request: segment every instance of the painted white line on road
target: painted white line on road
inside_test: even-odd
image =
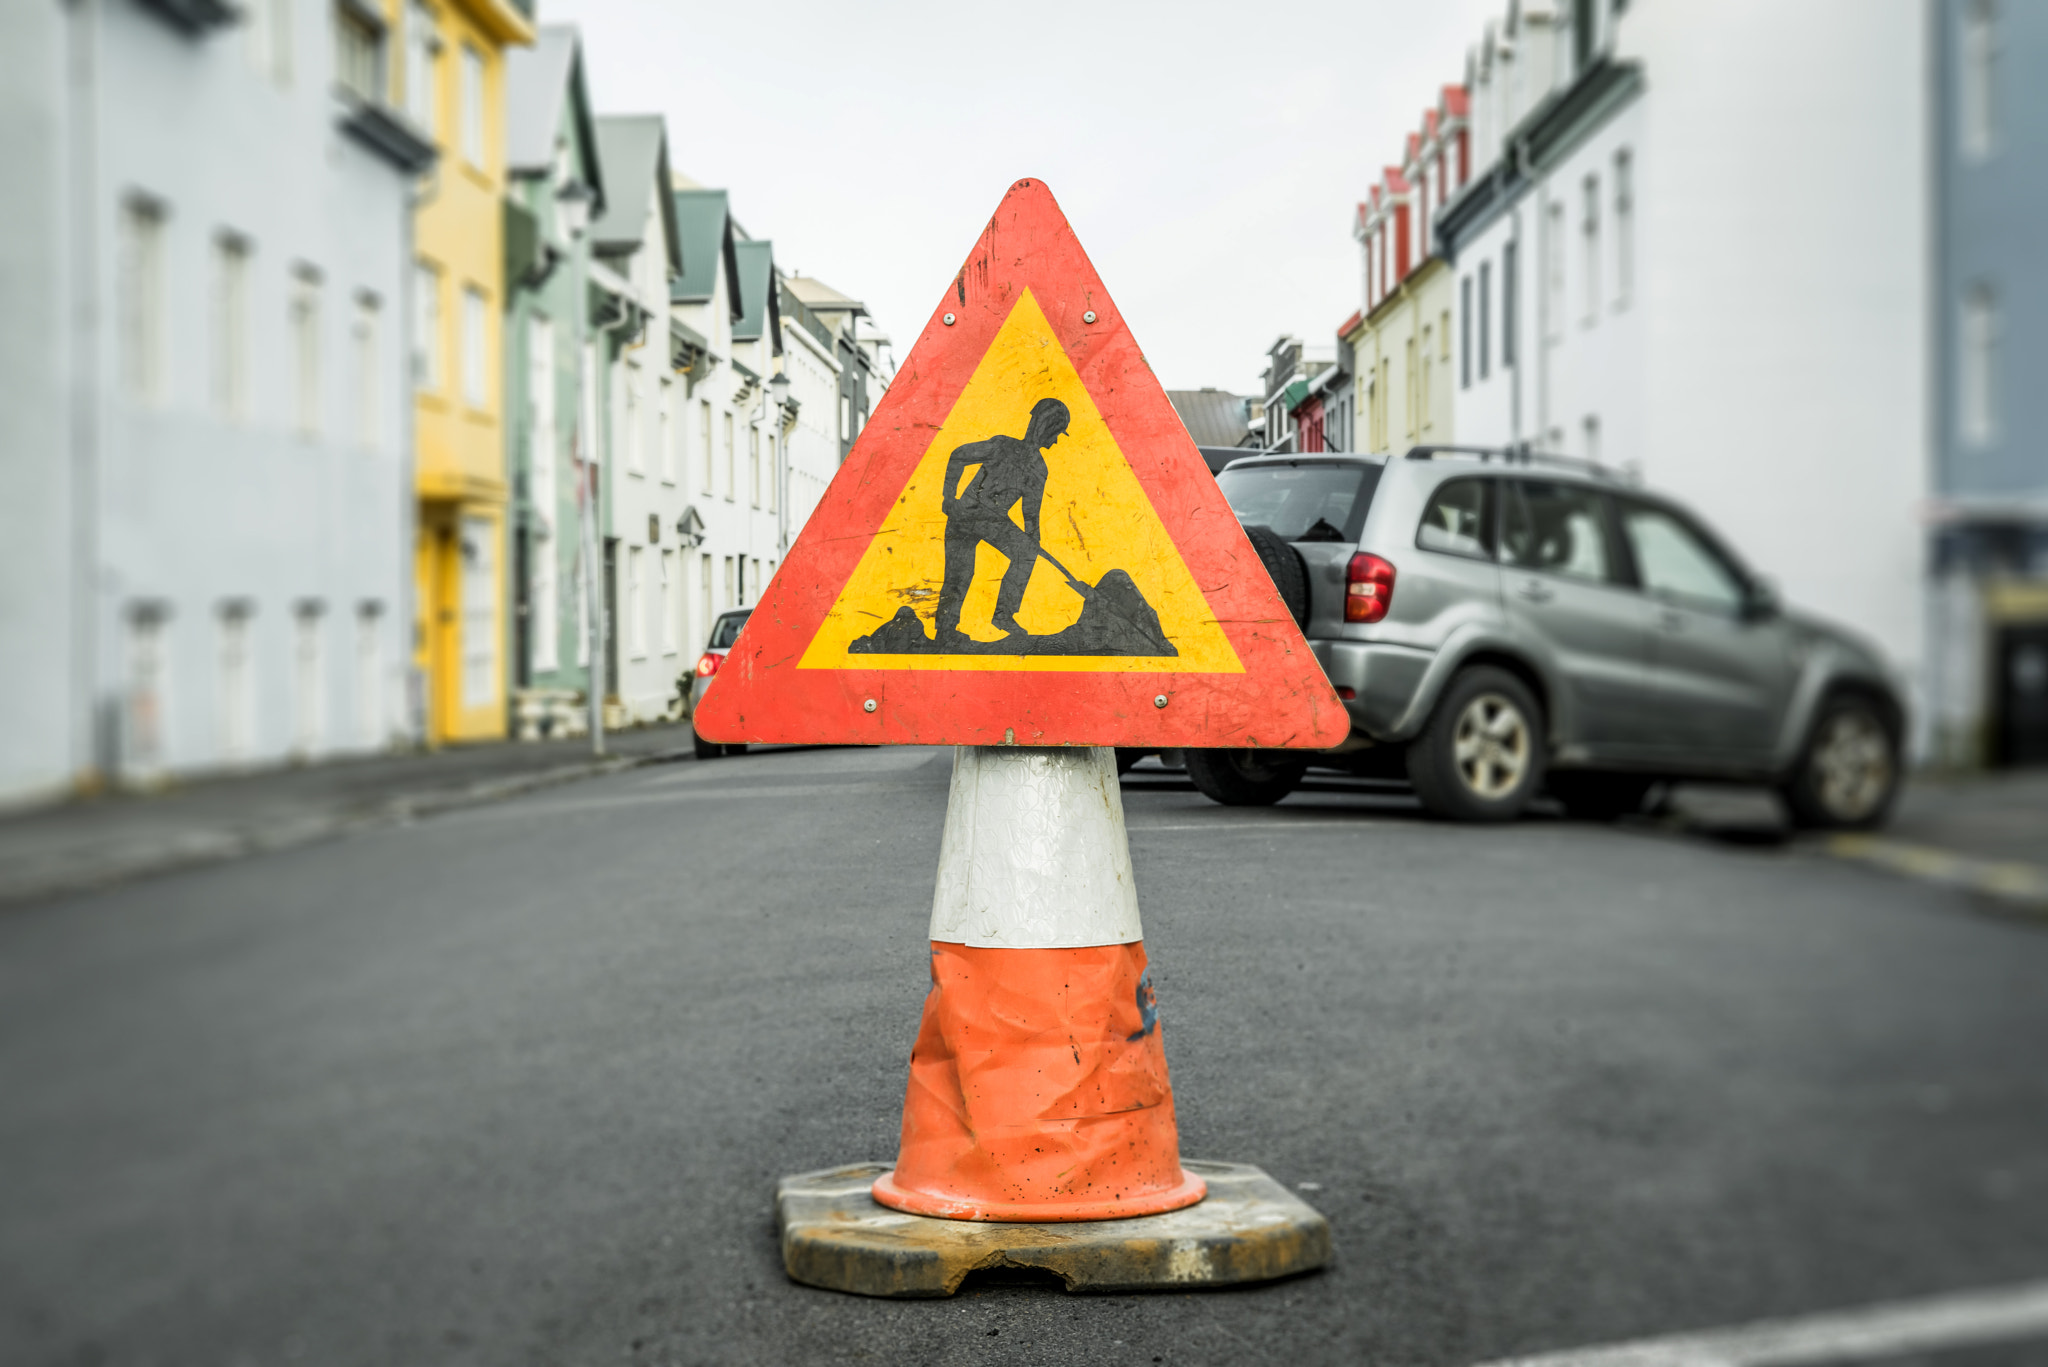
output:
[[[1393,823],[1363,817],[1356,818],[1290,820],[1286,819],[1220,820],[1173,824],[1127,824],[1127,830],[1133,834],[1145,832],[1208,831],[1220,829],[1258,829],[1283,830],[1310,827],[1344,827],[1354,829],[1383,827]]]
[[[2048,1280],[2006,1288],[1961,1293],[1798,1318],[1763,1321],[1744,1326],[1661,1337],[1490,1362],[1482,1367],[1778,1367],[1782,1364],[1832,1363],[1847,1359],[1949,1349],[2048,1335]]]

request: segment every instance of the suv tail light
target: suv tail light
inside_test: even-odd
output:
[[[1349,623],[1375,623],[1381,621],[1389,610],[1396,577],[1395,566],[1374,554],[1359,552],[1352,557],[1347,568],[1344,620]]]
[[[722,654],[707,652],[701,656],[695,667],[696,674],[700,677],[709,678],[717,673],[723,658]]]

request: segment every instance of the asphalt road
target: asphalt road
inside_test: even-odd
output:
[[[451,816],[0,914],[0,1360],[9,1364],[1158,1363],[1453,1363],[2044,1277],[2048,1262],[2048,927],[1985,915],[1962,896],[1795,852],[1547,820],[1487,830],[1430,824],[1397,798],[1304,792],[1273,811],[1229,811],[1173,786],[1127,787],[1126,809],[1186,1154],[1259,1163],[1329,1215],[1338,1253],[1327,1272],[1248,1291],[1089,1298],[1028,1286],[979,1287],[942,1302],[876,1302],[789,1285],[780,1271],[770,1199],[779,1175],[890,1155],[925,977],[924,942],[949,756],[905,751],[787,751],[656,767]]]

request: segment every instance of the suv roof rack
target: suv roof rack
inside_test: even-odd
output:
[[[1621,476],[1611,468],[1591,460],[1537,451],[1526,442],[1502,446],[1454,445],[1416,445],[1407,450],[1406,460],[1429,460],[1438,455],[1474,456],[1485,463],[1498,458],[1505,464],[1531,465],[1540,463],[1581,470],[1611,481],[1620,482]]]

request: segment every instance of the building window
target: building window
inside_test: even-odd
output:
[[[1601,460],[1601,424],[1598,416],[1588,414],[1583,420],[1584,459],[1596,464]]]
[[[352,331],[355,369],[356,438],[365,450],[373,450],[379,445],[380,409],[380,344],[381,302],[376,295],[365,292],[358,294]]]
[[[225,233],[216,240],[213,319],[214,329],[214,397],[219,414],[228,420],[238,422],[247,420],[250,396],[248,331],[249,283],[251,248],[246,238]]]
[[[221,620],[219,677],[220,687],[220,749],[222,758],[230,762],[246,759],[252,753],[254,741],[254,696],[249,644],[251,606],[245,602],[233,602],[223,606]]]
[[[170,653],[166,642],[166,610],[161,603],[136,604],[130,612],[128,648],[128,688],[122,758],[125,772],[145,782],[159,776],[165,759],[165,717],[168,702]]]
[[[1472,380],[1472,329],[1474,324],[1473,307],[1473,278],[1468,274],[1460,280],[1460,319],[1459,336],[1460,358],[1460,387],[1469,387]]]
[[[1615,278],[1613,307],[1618,311],[1628,306],[1632,292],[1634,271],[1633,160],[1631,150],[1623,149],[1615,154],[1613,171],[1614,179],[1614,214]]]
[[[527,328],[528,496],[545,536],[552,531],[557,514],[557,374],[552,321],[544,316],[530,317]]]
[[[682,606],[681,586],[678,580],[678,557],[676,551],[664,550],[660,554],[660,595],[661,651],[663,655],[674,655],[678,652],[681,627],[679,619]]]
[[[382,28],[350,0],[339,0],[335,7],[335,81],[345,90],[365,102],[382,103],[385,97]]]
[[[761,475],[760,428],[750,425],[749,430],[750,501],[753,507],[760,508],[762,504],[761,489]]]
[[[384,742],[384,684],[383,643],[381,627],[382,603],[373,600],[362,602],[357,613],[356,688],[358,740],[365,747],[380,747]]]
[[[1431,327],[1424,327],[1420,343],[1420,367],[1417,383],[1418,412],[1415,426],[1418,434],[1425,433],[1433,428],[1433,371],[1435,356]]]
[[[628,590],[627,617],[628,644],[631,657],[635,659],[645,658],[647,651],[645,572],[645,547],[632,546],[627,552]]]
[[[413,287],[414,325],[412,364],[414,383],[418,389],[434,393],[443,386],[441,360],[443,343],[441,317],[441,283],[439,270],[427,263],[421,262],[415,265]]]
[[[1958,107],[1957,112],[1959,147],[1965,159],[1974,162],[1989,158],[1997,148],[1997,16],[1995,0],[1968,0],[1962,8],[1959,47],[1960,69],[1957,82]]]
[[[1544,287],[1544,330],[1547,336],[1554,337],[1561,335],[1563,324],[1562,318],[1565,300],[1565,207],[1562,201],[1552,201],[1547,208],[1543,248],[1546,260]]]
[[[556,542],[550,527],[543,526],[534,537],[532,552],[532,582],[528,637],[530,668],[535,673],[551,672],[559,667],[559,582],[556,559]]]
[[[1479,266],[1478,289],[1478,331],[1477,340],[1478,374],[1482,381],[1490,375],[1491,335],[1491,263],[1482,261]]]
[[[1418,389],[1419,377],[1416,339],[1411,335],[1404,342],[1404,436],[1412,440],[1416,435],[1418,427]]]
[[[734,419],[730,412],[722,413],[722,446],[724,458],[725,496],[728,501],[735,500],[737,491],[734,440]]]
[[[281,87],[288,85],[292,75],[292,13],[294,0],[250,0],[243,8],[247,21],[247,53],[252,70]]]
[[[766,485],[766,504],[768,511],[775,512],[778,508],[781,463],[779,456],[782,449],[782,443],[772,431],[768,441],[769,462]]]
[[[294,626],[293,713],[292,751],[299,758],[310,758],[318,753],[323,745],[326,705],[324,683],[324,642],[322,630],[323,608],[316,600],[298,605]]]
[[[463,292],[461,351],[463,395],[469,407],[483,409],[489,401],[487,354],[487,304],[482,290],[473,285],[465,285]]]
[[[715,474],[712,407],[708,400],[700,401],[699,416],[699,441],[702,458],[702,490],[707,497],[714,492]]]
[[[697,638],[708,642],[713,612],[713,556],[709,553],[701,553],[699,559],[699,603],[700,609]]]
[[[734,558],[726,555],[723,559],[722,574],[722,601],[725,608],[730,609],[736,606],[734,579]]]
[[[129,198],[122,207],[119,238],[120,348],[123,384],[130,397],[146,402],[160,401],[165,389],[164,318],[165,303],[164,246],[166,211],[160,201],[137,196]]]
[[[1999,436],[2000,317],[1996,292],[1988,283],[1979,282],[1968,287],[1961,306],[1958,388],[1959,435],[1965,444],[1980,448],[1992,446]]]
[[[496,535],[498,525],[490,518],[467,516],[460,519],[461,589],[461,691],[464,707],[488,707],[498,702],[499,690]]]
[[[641,374],[638,365],[629,362],[618,371],[622,387],[623,429],[626,469],[636,475],[644,474],[645,464],[639,396]]]
[[[674,402],[674,383],[666,376],[662,376],[659,387],[658,416],[658,451],[661,477],[664,483],[672,484],[676,482],[678,464],[672,418]]]
[[[309,439],[318,438],[320,431],[320,277],[312,267],[301,266],[294,273],[289,311],[289,324],[294,382],[294,428],[300,436]]]
[[[462,155],[471,165],[481,168],[485,165],[484,88],[485,75],[483,55],[472,44],[464,43],[461,48],[459,72],[460,144]]]
[[[1501,360],[1504,367],[1513,367],[1516,363],[1518,308],[1518,244],[1511,241],[1503,246],[1501,281]],[[1486,352],[1481,350],[1481,377],[1486,373]],[[1486,269],[1482,264],[1482,280]]]
[[[1588,175],[1582,183],[1582,258],[1583,324],[1589,327],[1597,322],[1600,303],[1600,189],[1597,176]]]
[[[436,30],[433,12],[424,3],[414,0],[407,10],[407,37],[405,71],[405,109],[414,122],[431,136],[438,139],[440,132],[437,97],[439,58],[442,46]]]

